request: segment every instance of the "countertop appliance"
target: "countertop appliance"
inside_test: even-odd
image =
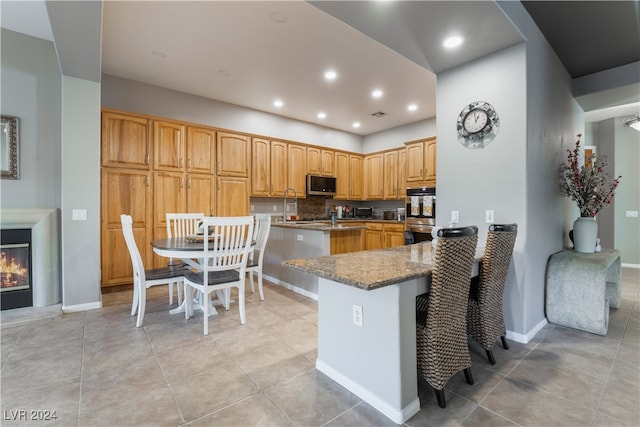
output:
[[[373,208],[369,207],[354,207],[353,210],[354,214],[354,218],[367,219],[371,219],[373,216]]]
[[[418,188],[407,188],[406,193],[405,222],[405,230],[413,233],[413,241],[416,243],[423,241],[427,241],[432,239],[431,232],[436,223],[436,191],[435,187],[420,187]]]
[[[315,195],[332,196],[336,194],[336,178],[332,177],[312,175],[307,175],[307,182],[306,195]]]

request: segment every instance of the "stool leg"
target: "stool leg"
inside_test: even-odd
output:
[[[470,368],[466,368],[465,370],[464,368],[464,373],[466,381],[469,385],[473,385],[474,383],[474,382]]]
[[[490,364],[495,365],[496,363],[495,359],[493,355],[492,350],[486,350],[486,353],[489,360]]]
[[[445,408],[446,406],[446,401],[444,391],[444,389],[440,389],[442,390],[435,390],[437,400],[438,404],[441,408]]]
[[[507,341],[505,336],[501,336],[501,340],[502,342],[503,348],[508,350],[509,349],[509,345]]]

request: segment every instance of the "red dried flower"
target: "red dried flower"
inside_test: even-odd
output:
[[[578,134],[578,139],[573,150],[568,150],[567,163],[561,166],[562,182],[561,191],[562,195],[568,196],[577,203],[580,213],[582,217],[593,217],[602,209],[612,203],[615,194],[615,190],[620,183],[621,175],[612,180],[610,176],[605,171],[607,163],[606,158],[597,156],[590,166],[586,166],[579,167],[580,141],[581,134]]]

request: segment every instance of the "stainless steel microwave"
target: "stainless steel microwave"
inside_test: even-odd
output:
[[[336,194],[336,178],[332,177],[312,175],[307,175],[307,182],[306,195],[315,195],[332,196]]]

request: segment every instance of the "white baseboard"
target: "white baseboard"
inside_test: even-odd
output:
[[[420,411],[420,403],[417,395],[413,401],[403,408],[398,409],[393,407],[388,403],[382,400],[376,395],[372,393],[368,390],[332,368],[317,358],[315,368],[363,400],[397,424],[402,424]]]
[[[282,281],[274,277],[263,274],[263,279],[265,279],[272,283],[276,284],[292,291],[299,294],[312,299],[316,301],[318,300],[318,295],[307,290],[303,289]]]
[[[621,266],[624,267],[629,268],[640,269],[640,264],[636,264],[622,263]]]
[[[63,313],[79,312],[84,311],[92,310],[102,308],[102,301],[96,301],[96,302],[80,304],[67,306],[62,306]]]
[[[530,330],[525,334],[518,333],[511,331],[507,330],[507,338],[510,340],[521,343],[526,344],[531,341],[536,334],[545,326],[549,323],[547,322],[546,318],[540,321],[535,327]]]

